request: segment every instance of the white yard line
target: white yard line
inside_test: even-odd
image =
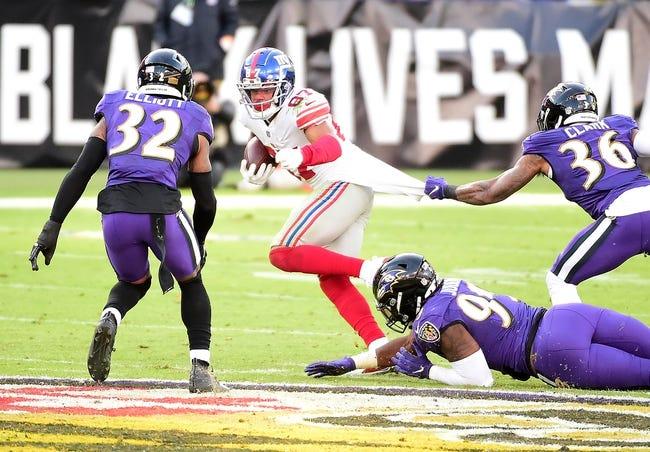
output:
[[[219,210],[285,209],[291,209],[304,200],[307,195],[221,195],[217,194]],[[377,194],[374,202],[375,206],[396,208],[403,207],[413,207],[436,208],[448,207],[455,208],[474,207],[450,200],[436,201],[425,199],[419,202],[411,198],[402,196]],[[560,194],[525,194],[519,193],[491,207],[493,208],[510,207],[567,206],[571,204]],[[8,197],[0,199],[0,209],[51,209],[54,197]],[[79,209],[96,209],[96,197],[85,196],[81,198],[75,206]],[[182,201],[185,208],[191,209],[195,203],[192,197],[183,196]]]
[[[244,328],[222,327],[213,327],[212,330],[216,332],[254,334],[267,334],[297,336],[317,336],[328,337],[341,336],[343,333],[335,332],[326,332],[295,330],[280,330],[268,328]],[[76,325],[93,326],[96,324],[96,320],[90,321],[84,321],[58,318],[54,319],[20,317],[0,316],[0,322],[43,323],[50,323]],[[175,330],[186,329],[183,325],[140,324],[142,323],[132,324],[125,323],[125,326],[132,326],[141,329],[162,329]]]

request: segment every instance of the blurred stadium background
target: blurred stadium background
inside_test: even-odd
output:
[[[290,54],[297,68],[297,85],[307,85],[327,95],[340,128],[363,148],[395,164],[412,167],[425,166],[494,169],[506,168],[518,155],[520,140],[533,130],[539,103],[545,92],[561,80],[580,80],[594,87],[602,112],[632,115],[645,127],[650,126],[650,91],[648,80],[650,3],[646,2],[534,1],[310,0],[239,0],[240,24],[233,44],[224,61],[224,82],[219,96],[237,102],[235,84],[242,59],[254,48],[263,45],[277,46]],[[3,166],[37,166],[68,165],[73,162],[90,129],[94,107],[104,91],[135,86],[135,73],[141,57],[151,49],[157,0],[55,0],[51,1],[25,0],[6,7],[0,20],[1,65],[0,78],[0,156]],[[235,120],[231,129],[237,151],[249,135]]]
[[[225,60],[220,99],[238,103],[234,84],[243,58],[255,47],[269,45],[284,49],[296,63],[299,84],[324,92],[344,133],[369,152],[422,178],[429,172],[445,176],[453,183],[494,176],[519,157],[521,140],[532,131],[542,95],[562,79],[581,80],[595,88],[602,114],[618,113],[633,116],[643,128],[650,128],[650,1],[605,1],[239,0],[240,25]],[[115,278],[104,252],[94,198],[105,182],[106,171],[98,172],[64,226],[53,265],[32,274],[26,256],[43,223],[65,169],[74,162],[92,126],[92,111],[105,90],[134,87],[139,60],[151,49],[157,0],[23,0],[5,5],[0,16],[0,268],[0,376],[86,378],[85,357],[93,326]],[[302,189],[241,195],[236,190],[242,146],[250,135],[234,121],[219,151],[228,170],[216,194],[222,206],[207,244],[210,255],[204,278],[213,303],[214,367],[224,381],[312,384],[301,371],[306,362],[355,352],[362,346],[308,278],[284,279],[267,261],[267,244]],[[514,294],[536,305],[548,304],[543,275],[563,246],[590,219],[576,207],[567,204],[552,183],[538,177],[522,194],[531,196],[509,205],[484,208],[377,203],[362,252],[368,256],[412,250],[428,255],[442,273],[465,277],[494,291]],[[111,378],[186,379],[186,340],[179,318],[179,293],[164,297],[153,289],[120,327]],[[636,316],[647,323],[647,262],[639,256],[608,275],[587,282],[581,290],[586,300]],[[626,423],[645,426],[646,434],[603,435],[600,443],[584,430],[560,440],[518,443],[508,437],[513,450],[579,445],[601,450],[633,441],[633,447],[649,447],[646,402],[638,418],[607,417],[612,432]],[[42,437],[0,410],[0,447],[25,446],[8,432],[29,432],[39,438],[36,446],[79,449],[102,441],[86,437],[82,445]],[[328,384],[436,387],[435,383],[388,375],[355,380],[328,380]],[[397,438],[369,441],[363,447],[437,448],[425,434],[420,444]],[[555,392],[538,381],[520,382],[498,376],[498,388]],[[555,407],[547,412],[563,421],[600,423],[601,418],[563,417]],[[277,443],[270,449],[318,448],[318,443]],[[480,438],[477,443],[459,443],[467,450],[488,450]],[[146,449],[169,443],[139,438]],[[201,429],[181,422],[174,429]],[[327,449],[345,447],[343,443],[327,443]],[[116,434],[93,431],[97,438]],[[633,396],[647,398],[648,392],[633,392]]]

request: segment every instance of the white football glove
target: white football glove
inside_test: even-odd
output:
[[[240,172],[244,180],[252,184],[259,185],[263,185],[267,180],[270,176],[273,171],[274,167],[270,164],[262,163],[256,172],[256,164],[252,164],[247,168],[248,164],[247,160],[244,159],[241,161]]]
[[[283,168],[290,171],[294,171],[299,168],[303,161],[303,156],[301,150],[297,148],[287,148],[279,150],[276,154],[275,157],[276,162]]]

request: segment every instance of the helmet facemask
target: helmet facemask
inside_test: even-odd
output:
[[[386,319],[386,324],[390,329],[399,333],[404,333],[408,327],[412,325],[413,321],[421,309],[424,300],[423,296],[416,296],[414,302],[406,306],[402,306],[404,292],[397,292],[397,298],[393,297],[388,298],[377,304],[377,308]]]
[[[246,58],[241,68],[239,80],[237,86],[241,96],[240,103],[244,105],[250,117],[256,119],[269,120],[278,112],[293,90],[295,79],[295,70],[290,58],[280,50],[269,47],[265,47],[256,50]],[[254,101],[251,95],[252,90],[273,89],[272,98],[261,101]]]
[[[241,95],[240,103],[246,106],[247,111],[251,118],[266,120],[270,118],[279,111],[284,101],[290,93],[292,89],[292,85],[287,80],[262,82],[258,80],[244,78],[241,82],[237,83],[237,87]],[[274,89],[273,95],[270,99],[257,102],[252,101],[251,92],[258,89]]]

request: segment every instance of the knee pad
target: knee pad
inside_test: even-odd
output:
[[[550,271],[546,274],[546,282],[552,305],[556,305],[574,303],[583,303],[579,296],[575,285],[566,282]]]

